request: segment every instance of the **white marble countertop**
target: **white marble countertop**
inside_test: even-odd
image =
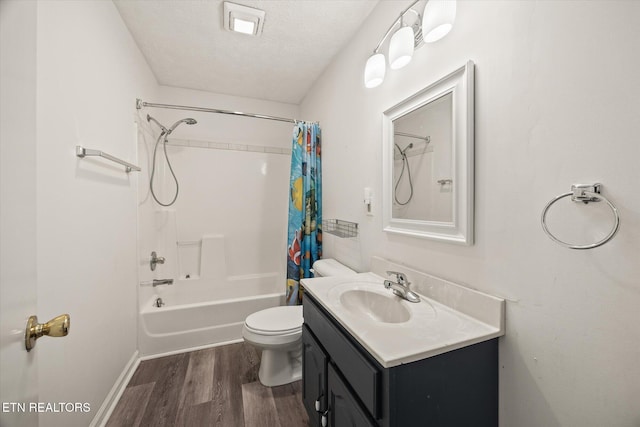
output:
[[[383,367],[387,368],[423,359],[504,335],[504,300],[497,298],[426,275],[426,277],[442,282],[430,287],[420,286],[411,289],[422,297],[420,303],[411,303],[397,296],[391,296],[411,312],[409,320],[401,323],[387,323],[376,320],[354,311],[343,304],[340,297],[344,291],[354,289],[363,290],[389,297],[392,291],[383,287],[384,278],[374,273],[370,272],[350,276],[303,279],[305,291],[312,295],[355,338]],[[426,295],[429,288],[436,287],[438,292],[442,293],[443,283],[445,287],[450,284],[455,292],[448,292],[448,296],[454,295],[456,309]],[[479,304],[481,310],[500,311],[483,316],[483,321],[464,312],[478,311],[478,307],[465,307],[465,304]],[[413,272],[413,282],[419,273]],[[491,323],[486,323],[487,319],[496,320]]]

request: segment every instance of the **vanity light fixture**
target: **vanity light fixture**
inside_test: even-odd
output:
[[[444,0],[431,0],[426,4],[422,20],[422,27],[424,34],[424,41],[430,43],[439,40],[449,33],[453,26],[455,19],[457,6],[456,1]]]
[[[422,46],[424,42],[430,43],[441,39],[452,29],[456,14],[456,0],[428,0],[422,15],[413,8],[422,0],[416,0],[397,17],[380,41],[367,61],[364,72],[364,83],[367,88],[373,88],[379,86],[384,80],[386,64],[385,56],[380,51],[381,46],[393,31],[389,46],[389,65],[391,69],[399,69],[407,65],[411,60],[414,50]],[[407,15],[410,11],[417,16],[414,22],[408,22]],[[394,29],[399,25],[398,29],[394,33]]]
[[[413,29],[409,26],[403,26],[395,32],[390,41],[389,50],[389,60],[390,68],[395,70],[403,67],[410,62],[414,51],[415,38]]]
[[[381,53],[374,53],[367,61],[365,69],[365,86],[368,88],[373,88],[379,85],[383,82],[385,76],[386,70],[386,63],[384,55]]]
[[[231,31],[254,36],[260,36],[262,32],[265,15],[265,11],[225,1],[223,4],[223,24],[225,29]]]

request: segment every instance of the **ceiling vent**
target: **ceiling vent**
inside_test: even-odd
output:
[[[262,10],[241,5],[229,2],[223,2],[224,12],[224,28],[230,31],[256,36],[260,36],[262,34],[265,12]]]

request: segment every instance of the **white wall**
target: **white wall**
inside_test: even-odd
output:
[[[358,241],[332,239],[326,246],[326,256],[339,255],[354,267],[367,270],[371,254],[380,255],[507,299],[507,333],[500,343],[500,420],[505,427],[640,425],[637,397],[640,393],[640,330],[638,322],[640,262],[640,201],[635,195],[639,180],[640,84],[636,71],[640,65],[640,3],[620,1],[489,2],[459,1],[455,29],[441,42],[423,47],[405,69],[387,73],[386,81],[373,91],[363,88],[363,68],[368,55],[405,4],[381,1],[361,30],[316,83],[301,105],[301,114],[323,123],[324,217],[359,221],[361,235]],[[381,220],[381,113],[471,59],[476,63],[476,245],[465,247],[382,233]],[[540,228],[540,213],[548,200],[581,182],[602,182],[604,194],[617,204],[623,222],[618,235],[607,245],[591,251],[571,251],[553,243]],[[568,213],[555,229],[559,232],[571,221],[582,221],[586,240],[602,236],[610,225],[604,204],[587,206],[560,202],[556,211]],[[362,200],[363,187],[375,189],[374,217],[366,217]]]
[[[38,316],[42,322],[62,313],[70,313],[71,325],[69,336],[61,339],[42,339],[35,350],[40,353],[40,402],[89,402],[92,412],[85,414],[41,414],[40,425],[86,426],[91,422],[116,381],[136,352],[137,286],[136,252],[137,242],[137,173],[126,174],[123,167],[99,158],[78,159],[75,155],[76,144],[100,150],[137,164],[134,121],[135,97],[153,97],[157,87],[155,79],[121,19],[112,2],[42,1],[37,3],[37,231]]]

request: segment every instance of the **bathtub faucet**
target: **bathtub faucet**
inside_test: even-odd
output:
[[[172,285],[173,283],[173,279],[153,279],[152,286],[155,287],[159,285]]]
[[[150,263],[150,267],[151,271],[155,271],[157,263],[158,264],[164,264],[165,262],[165,258],[163,257],[158,257],[156,252],[154,250],[151,254]]]

